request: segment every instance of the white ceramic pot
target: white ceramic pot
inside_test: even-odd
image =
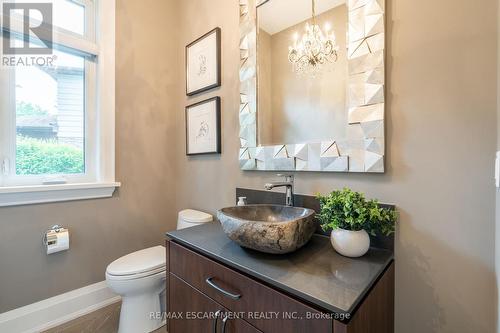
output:
[[[332,245],[336,251],[342,255],[349,257],[358,257],[362,256],[369,250],[370,244],[370,239],[368,233],[364,230],[357,231],[353,231],[341,229],[336,229],[331,232],[331,241]]]

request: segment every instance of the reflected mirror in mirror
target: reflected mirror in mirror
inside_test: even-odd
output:
[[[262,146],[326,141],[346,136],[348,113],[346,107],[347,56],[346,51],[347,7],[344,0],[269,0],[258,7],[257,13],[258,29],[257,40],[258,92],[258,144]]]

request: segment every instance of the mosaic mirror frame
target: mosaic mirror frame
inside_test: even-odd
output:
[[[347,136],[343,138],[333,138],[328,141],[297,144],[284,144],[268,146],[257,146],[257,8],[259,4],[268,1],[256,0],[239,0],[240,16],[240,96],[239,119],[240,126],[239,137],[240,141],[239,162],[242,170],[285,171],[353,172],[384,173],[385,137],[385,23],[385,0],[346,0],[348,11],[348,34],[347,38],[348,52],[347,106],[348,112]]]

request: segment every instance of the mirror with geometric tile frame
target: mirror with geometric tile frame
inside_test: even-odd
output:
[[[279,0],[240,0],[240,106],[239,111],[240,129],[239,133],[240,145],[239,161],[242,170],[346,172],[383,173],[385,145],[384,128],[385,94],[384,88],[385,74],[385,43],[384,0],[326,0],[311,1],[318,15],[309,20],[297,16],[295,21],[284,22],[280,17],[291,17],[305,10],[282,7]],[[323,95],[291,96],[276,95],[284,91],[293,76],[289,76],[288,81],[280,82],[270,98],[264,78],[264,55],[257,53],[265,50],[259,37],[264,32],[277,35],[290,26],[290,22],[299,24],[293,28],[300,34],[284,53],[281,41],[280,65],[290,65],[295,75],[302,76],[296,82],[305,81],[304,75],[309,77],[309,85],[306,90],[315,84],[314,80],[330,74],[318,74],[316,67],[309,64],[330,56],[339,56],[331,62],[344,77],[335,80],[344,83],[344,88],[323,82],[315,85],[323,90]],[[336,104],[345,106],[336,108],[337,117],[323,118],[319,117],[318,99],[325,94],[330,86],[335,87],[339,100],[343,95],[338,90],[345,89],[345,102]],[[336,39],[330,37],[327,27],[320,26],[321,19],[328,14],[328,10],[340,5],[344,7],[347,23],[345,29],[336,28],[343,35]],[[281,104],[272,106],[273,118],[265,113],[264,99],[281,99]],[[296,105],[298,98],[302,98],[303,110],[293,110],[293,117],[283,104]],[[318,40],[322,41],[319,48],[306,48]],[[289,112],[287,121],[279,117],[278,112]],[[296,29],[302,24],[307,25],[307,30]],[[272,137],[269,133],[270,122],[274,128]],[[330,48],[336,41],[337,53]],[[305,6],[311,0],[299,0],[306,2],[299,5]],[[295,117],[304,119],[293,123]],[[272,16],[275,11],[277,16],[274,21]],[[257,21],[258,11],[261,21]],[[304,104],[306,100],[313,105]],[[304,128],[296,127],[304,124]],[[315,52],[319,49],[324,53]]]

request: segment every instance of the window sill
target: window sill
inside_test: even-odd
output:
[[[102,183],[89,183],[73,184],[51,185],[24,186],[6,187],[0,187],[0,207],[23,205],[44,203],[68,201],[103,198],[107,198],[112,196],[116,188],[120,187],[121,184],[116,182],[106,182]]]

